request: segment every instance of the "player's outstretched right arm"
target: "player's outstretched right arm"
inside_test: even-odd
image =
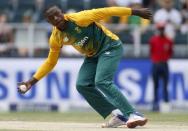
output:
[[[104,8],[101,8],[89,10],[87,10],[76,13],[68,14],[64,16],[67,17],[76,22],[78,25],[83,26],[87,26],[92,23],[94,22],[98,22],[100,20],[104,19],[108,17],[115,16],[127,16],[134,15],[142,17],[146,19],[151,19],[152,15],[150,9],[146,8],[136,9],[132,8],[120,7],[108,7]]]

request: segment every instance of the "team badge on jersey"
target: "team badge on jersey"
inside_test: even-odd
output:
[[[77,31],[77,33],[81,33],[81,29],[79,27],[75,27],[75,31]]]
[[[69,39],[66,35],[63,40],[63,42],[68,42],[69,40]]]

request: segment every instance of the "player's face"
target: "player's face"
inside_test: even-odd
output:
[[[61,10],[57,7],[52,7],[46,11],[45,16],[48,22],[60,29],[63,28],[65,22],[64,17],[64,15]]]

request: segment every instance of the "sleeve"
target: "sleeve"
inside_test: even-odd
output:
[[[42,79],[45,76],[54,68],[57,63],[59,56],[61,48],[62,47],[57,45],[59,45],[57,41],[55,40],[56,36],[55,38],[54,33],[53,31],[49,41],[50,45],[50,50],[47,58],[44,62],[39,68],[36,72],[33,77],[37,79],[38,80]]]
[[[67,16],[78,24],[78,25],[83,26],[87,26],[92,23],[94,22],[98,22],[98,21],[106,18],[110,16],[128,16],[132,14],[132,10],[131,8],[121,7],[106,7],[108,8],[103,8],[88,10],[83,11],[76,13],[70,14]]]

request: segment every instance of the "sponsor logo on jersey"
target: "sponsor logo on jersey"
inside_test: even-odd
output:
[[[90,37],[86,36],[84,38],[79,41],[73,44],[77,46],[82,46],[86,44],[88,42],[89,38]]]

